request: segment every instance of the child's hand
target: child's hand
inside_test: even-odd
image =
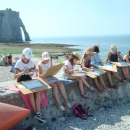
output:
[[[118,62],[122,62],[121,58],[120,60],[119,58]]]
[[[28,71],[27,67],[25,70],[24,68],[23,74],[26,74]]]
[[[48,71],[49,68],[48,67],[46,71]]]
[[[94,69],[89,69],[93,72],[94,72]]]
[[[76,68],[72,70],[76,71],[80,71],[79,70],[78,68]]]

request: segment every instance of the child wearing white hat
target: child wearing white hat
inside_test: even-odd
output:
[[[58,79],[55,77],[51,76],[49,77],[43,79],[43,80],[52,87],[53,91],[53,95],[60,111],[65,112],[66,112],[66,110],[62,105],[59,100],[58,94],[57,87],[59,87],[60,91],[65,102],[64,105],[65,105],[69,108],[72,109],[72,108],[69,102],[68,101],[66,94],[66,93],[63,83]],[[38,64],[38,73],[40,78],[42,78],[42,76],[47,70],[49,68],[52,66],[53,66],[51,59],[48,53],[47,52],[43,52],[45,53],[42,53],[42,62],[41,60]]]
[[[14,78],[18,80],[16,81],[19,82],[28,80],[32,80],[32,73],[31,75],[26,73],[33,71],[35,68],[35,66],[34,62],[30,59],[33,58],[32,54],[32,50],[29,48],[25,48],[22,53],[22,59],[19,59],[16,63],[15,67]],[[46,122],[42,116],[42,113],[40,113],[40,92],[34,92],[36,93],[28,94],[30,101],[31,104],[36,114],[34,117],[40,121],[45,122]]]

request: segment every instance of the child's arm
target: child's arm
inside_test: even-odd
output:
[[[35,64],[34,67],[30,69],[29,73],[30,72],[36,71],[36,69]],[[34,76],[32,75],[34,74],[29,74],[30,77]]]
[[[127,55],[125,55],[124,57],[124,61],[125,59],[128,64],[129,62],[129,60]]]
[[[15,69],[14,75],[14,79],[17,79],[28,72],[28,71],[27,67],[25,70],[19,73],[18,74],[18,69]]]
[[[119,58],[119,62],[123,61],[122,60],[122,58],[119,52],[117,52],[117,54]]]
[[[108,52],[107,56],[106,63],[108,63],[108,60],[110,56],[111,52]]]
[[[42,68],[39,64],[38,66],[38,73],[40,78],[42,78],[44,74],[42,74]]]
[[[91,69],[86,67],[85,66],[85,60],[83,59],[82,65],[82,69],[86,71]]]
[[[66,74],[70,74],[74,72],[74,69],[69,70],[68,67],[68,65],[65,65],[65,72]]]

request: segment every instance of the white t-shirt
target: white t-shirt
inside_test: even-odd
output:
[[[62,77],[65,75],[69,75],[65,73],[65,66],[67,65],[68,66],[68,70],[74,69],[73,68],[73,67],[70,62],[71,61],[66,60],[68,61],[65,61],[65,63],[61,70]]]
[[[49,59],[49,62],[46,64],[41,63],[43,62],[39,62],[38,65],[41,66],[42,70],[42,74],[44,74],[47,70],[47,69],[51,67],[51,63]]]
[[[28,70],[36,68],[35,67],[35,66],[34,62],[30,59],[28,63],[24,63],[22,59],[20,59],[16,62],[15,69],[18,69],[19,71],[20,72],[25,71],[23,70],[27,68]]]

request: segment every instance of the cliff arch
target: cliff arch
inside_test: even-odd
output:
[[[21,30],[20,27],[22,28],[25,36],[25,41],[30,41],[30,37],[22,21],[19,16],[19,12],[13,11],[11,9],[8,9],[0,11],[0,42],[21,42],[23,41],[22,36]]]

